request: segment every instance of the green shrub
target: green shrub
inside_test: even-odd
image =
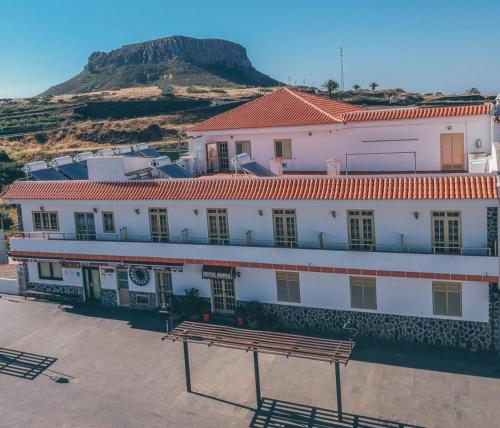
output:
[[[187,88],[187,92],[190,93],[208,93],[211,92],[207,89],[194,86],[190,86]]]

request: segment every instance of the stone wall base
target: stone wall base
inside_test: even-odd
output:
[[[437,345],[466,348],[473,350],[487,350],[492,348],[494,344],[491,323],[406,316],[393,315],[365,312],[333,310],[276,304],[262,304],[265,312],[277,316],[283,326],[287,328],[306,330],[310,332],[323,333],[346,333],[343,327],[349,321],[349,325],[357,328],[357,335],[375,337],[394,340],[405,340]]]
[[[84,291],[82,287],[73,286],[69,285],[61,284],[52,284],[29,282],[27,289],[37,291],[49,293],[55,293],[65,295],[72,297],[79,298],[83,303],[84,299]]]
[[[118,306],[118,301],[117,290],[109,289],[102,289],[101,292],[101,304],[105,306]]]
[[[129,304],[130,308],[134,309],[145,310],[149,310],[151,311],[156,310],[157,306],[156,299],[156,294],[154,293],[141,292],[129,291]]]

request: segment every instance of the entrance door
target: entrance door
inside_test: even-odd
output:
[[[441,134],[441,170],[464,170],[464,133],[448,133],[446,134]]]
[[[129,288],[128,273],[128,269],[124,268],[116,269],[117,275],[117,283],[119,294],[119,302],[120,306],[129,306]]]
[[[156,281],[156,287],[157,293],[158,305],[160,309],[164,309],[168,306],[170,298],[173,292],[172,283],[172,275],[170,271],[156,271],[155,277]]]
[[[209,143],[206,145],[207,155],[207,171],[210,172],[229,171],[229,165],[228,142],[218,142],[216,143]]]
[[[96,235],[95,226],[94,213],[82,212],[76,212],[75,215],[76,232],[76,236],[78,240],[96,240]]]
[[[211,279],[212,296],[213,308],[214,312],[217,312],[223,314],[233,314],[235,310],[236,305],[235,292],[235,285],[234,280],[222,279]]]
[[[93,267],[83,267],[83,273],[85,293],[87,300],[95,300],[99,301],[101,298],[101,286],[99,268]]]

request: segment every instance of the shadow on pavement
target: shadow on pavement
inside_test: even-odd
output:
[[[400,428],[419,428],[412,425],[364,416],[351,414],[343,412],[342,421],[338,421],[338,413],[334,410],[325,409],[268,398],[263,398],[261,407],[256,412],[250,424],[250,428],[281,427],[307,427],[330,428],[377,428],[381,427]]]
[[[493,378],[500,378],[500,357],[493,352],[474,352],[464,349],[448,348],[419,343],[386,340],[374,338],[355,337],[356,346],[351,356],[351,360],[426,370]],[[95,317],[118,320],[125,322],[132,328],[158,332],[166,332],[166,317],[155,312],[141,311],[126,308],[84,304],[86,305],[62,306],[62,310],[82,316]],[[339,335],[322,335],[320,337],[339,338]],[[304,335],[303,331],[290,330],[289,332]]]
[[[396,342],[371,338],[355,338],[356,344],[350,360],[426,370],[493,378],[500,378],[500,358],[495,352],[473,352],[469,350],[434,346],[425,344],[405,342]]]
[[[141,311],[127,308],[103,306],[99,304],[87,304],[83,305],[61,306],[61,309],[66,312],[83,316],[117,320],[126,322],[131,328],[159,332],[165,332],[166,328],[166,323],[165,316],[155,312],[145,311]]]
[[[43,373],[44,371],[48,370],[51,365],[57,361],[56,358],[35,354],[19,351],[4,348],[0,348],[0,374],[12,376],[30,380],[33,380]]]

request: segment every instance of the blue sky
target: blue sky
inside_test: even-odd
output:
[[[424,91],[461,92],[470,87],[477,87],[484,92],[500,92],[500,53],[498,49],[500,1],[422,0],[415,2],[398,1],[254,0],[250,1],[202,0],[144,0],[140,1],[120,0],[81,1],[67,0],[18,0],[5,2],[0,7],[0,97],[17,97],[34,95],[77,74],[86,63],[89,55],[95,50],[108,51],[127,44],[179,34],[202,38],[222,38],[240,43],[246,47],[251,60],[257,69],[279,80],[319,85],[328,78],[340,79],[338,50],[344,48],[345,80],[347,88],[356,83],[365,86],[374,80],[384,87],[399,87],[409,90]]]

